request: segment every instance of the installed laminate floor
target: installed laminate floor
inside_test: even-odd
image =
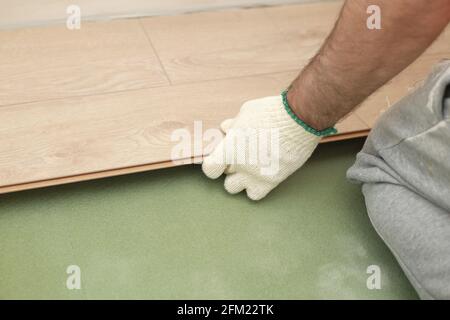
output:
[[[172,16],[115,20],[106,22],[82,22],[81,30],[67,30],[64,25],[0,31],[0,193],[171,166],[172,132],[180,128],[192,129],[194,121],[203,121],[203,129],[217,127],[222,120],[234,116],[242,103],[249,99],[278,94],[286,87],[317,50],[331,28],[342,3],[334,2],[247,9],[237,9]],[[448,30],[418,61],[366,101],[358,110],[337,125],[339,134],[327,140],[339,140],[367,134],[380,112],[407,93],[409,88],[425,77],[433,63],[450,55],[447,46],[449,35]]]

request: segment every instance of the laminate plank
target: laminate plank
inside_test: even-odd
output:
[[[0,118],[2,122],[0,129],[0,186],[9,186],[39,181],[106,171],[170,161],[172,148],[178,143],[171,140],[172,133],[177,129],[184,128],[193,133],[194,121],[202,121],[203,129],[217,128],[223,119],[235,116],[243,101],[269,94],[276,95],[287,85],[294,75],[292,72],[278,74],[148,89],[84,97],[77,97],[25,104],[0,108]],[[355,115],[346,119],[340,126],[346,130],[359,131],[368,128]],[[191,156],[202,156],[193,152]]]
[[[0,194],[15,192],[33,189],[79,182],[104,178],[147,171],[167,168],[176,166],[181,164],[177,164],[170,161],[159,163],[155,163],[138,166],[122,168],[90,173],[44,180],[6,186],[0,186]]]
[[[424,55],[433,54],[442,54],[449,53],[450,35],[450,23],[435,41],[427,50]]]
[[[446,53],[430,54],[426,54],[422,56],[411,65],[368,98],[355,112],[371,129],[375,124],[380,115],[410,92],[422,82],[428,75],[431,72],[433,65],[444,59],[450,59],[450,50]]]
[[[299,69],[298,58],[291,48],[290,44],[285,41],[277,28],[271,23],[271,19],[263,8],[242,10],[231,10],[215,12],[207,12],[176,16],[142,18],[143,25],[151,40],[172,83],[176,84],[261,74]]]
[[[192,130],[195,121],[203,121],[204,129],[218,126],[223,119],[235,116],[243,101],[253,98],[258,98],[266,94],[277,94],[288,82],[292,75],[278,74],[248,78],[244,78],[178,86],[147,89],[83,97],[77,97],[25,104],[0,108],[0,185],[10,185],[114,169],[171,160],[171,150],[174,144],[171,140],[171,135],[174,130],[181,128]]]
[[[6,186],[0,186],[0,194],[15,192],[33,189],[60,185],[79,182],[105,178],[116,176],[162,169],[183,165],[183,163],[179,162],[166,161],[159,163],[153,163],[121,168],[83,174],[71,176],[50,179]],[[325,143],[350,139],[365,137],[369,134],[369,130],[351,132],[327,137],[322,140],[321,143]],[[191,157],[191,163],[199,163],[202,157]]]
[[[313,57],[331,31],[338,17],[343,1],[333,1],[331,2],[312,3],[299,5],[289,5],[270,7],[264,9],[272,22],[280,32],[283,38],[291,47],[297,57],[297,64],[304,65],[306,61]]]
[[[217,79],[246,75],[252,75],[298,69],[306,64],[315,53],[332,28],[342,3],[341,1],[328,2],[265,8],[256,8],[244,10],[231,10],[215,12],[208,12],[177,16],[142,18],[143,24],[172,82],[179,83]]]
[[[167,85],[168,81],[144,32],[137,20],[120,20],[107,22],[84,23],[80,30],[70,30],[63,26],[59,26],[36,28],[29,28],[0,32],[0,106],[35,101],[46,100],[76,96]]]
[[[355,113],[352,113],[346,117],[338,122],[335,126],[336,130],[337,128],[338,134],[336,135],[341,135],[353,132],[363,131],[365,130],[369,130],[369,128],[361,118]]]
[[[339,141],[348,140],[358,138],[367,137],[370,131],[368,128],[367,130],[363,130],[354,132],[351,132],[339,135],[334,135],[326,137],[321,140],[321,143],[325,143]]]

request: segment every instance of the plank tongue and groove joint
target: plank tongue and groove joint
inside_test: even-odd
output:
[[[10,192],[174,166],[171,160],[171,133],[178,128],[192,129],[195,120],[203,121],[204,130],[217,127],[223,119],[233,117],[246,100],[280,93],[314,54],[331,29],[342,2],[326,2],[322,3],[197,13],[185,15],[113,20],[105,22],[84,22],[80,30],[68,30],[62,25],[0,31],[0,193]],[[407,89],[426,76],[432,64],[450,55],[445,49],[449,36],[448,29],[437,42],[415,63],[371,97],[356,111],[337,125],[340,134],[327,138],[323,142],[365,136],[381,111],[407,93]]]

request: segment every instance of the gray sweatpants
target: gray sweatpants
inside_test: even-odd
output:
[[[350,180],[361,184],[369,216],[375,229],[393,253],[419,295],[422,299],[450,299],[450,59],[436,65],[430,76],[419,88],[392,107],[381,116],[368,138],[354,165],[348,170],[347,175]]]

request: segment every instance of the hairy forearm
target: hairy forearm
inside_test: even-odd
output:
[[[436,38],[450,21],[450,0],[346,0],[334,29],[317,54],[294,81],[288,93],[288,100],[295,113],[307,123],[319,130],[332,126],[357,106],[371,94],[413,62]],[[367,11],[368,5],[378,5],[381,10],[381,29],[368,29],[366,23],[368,16]]]

